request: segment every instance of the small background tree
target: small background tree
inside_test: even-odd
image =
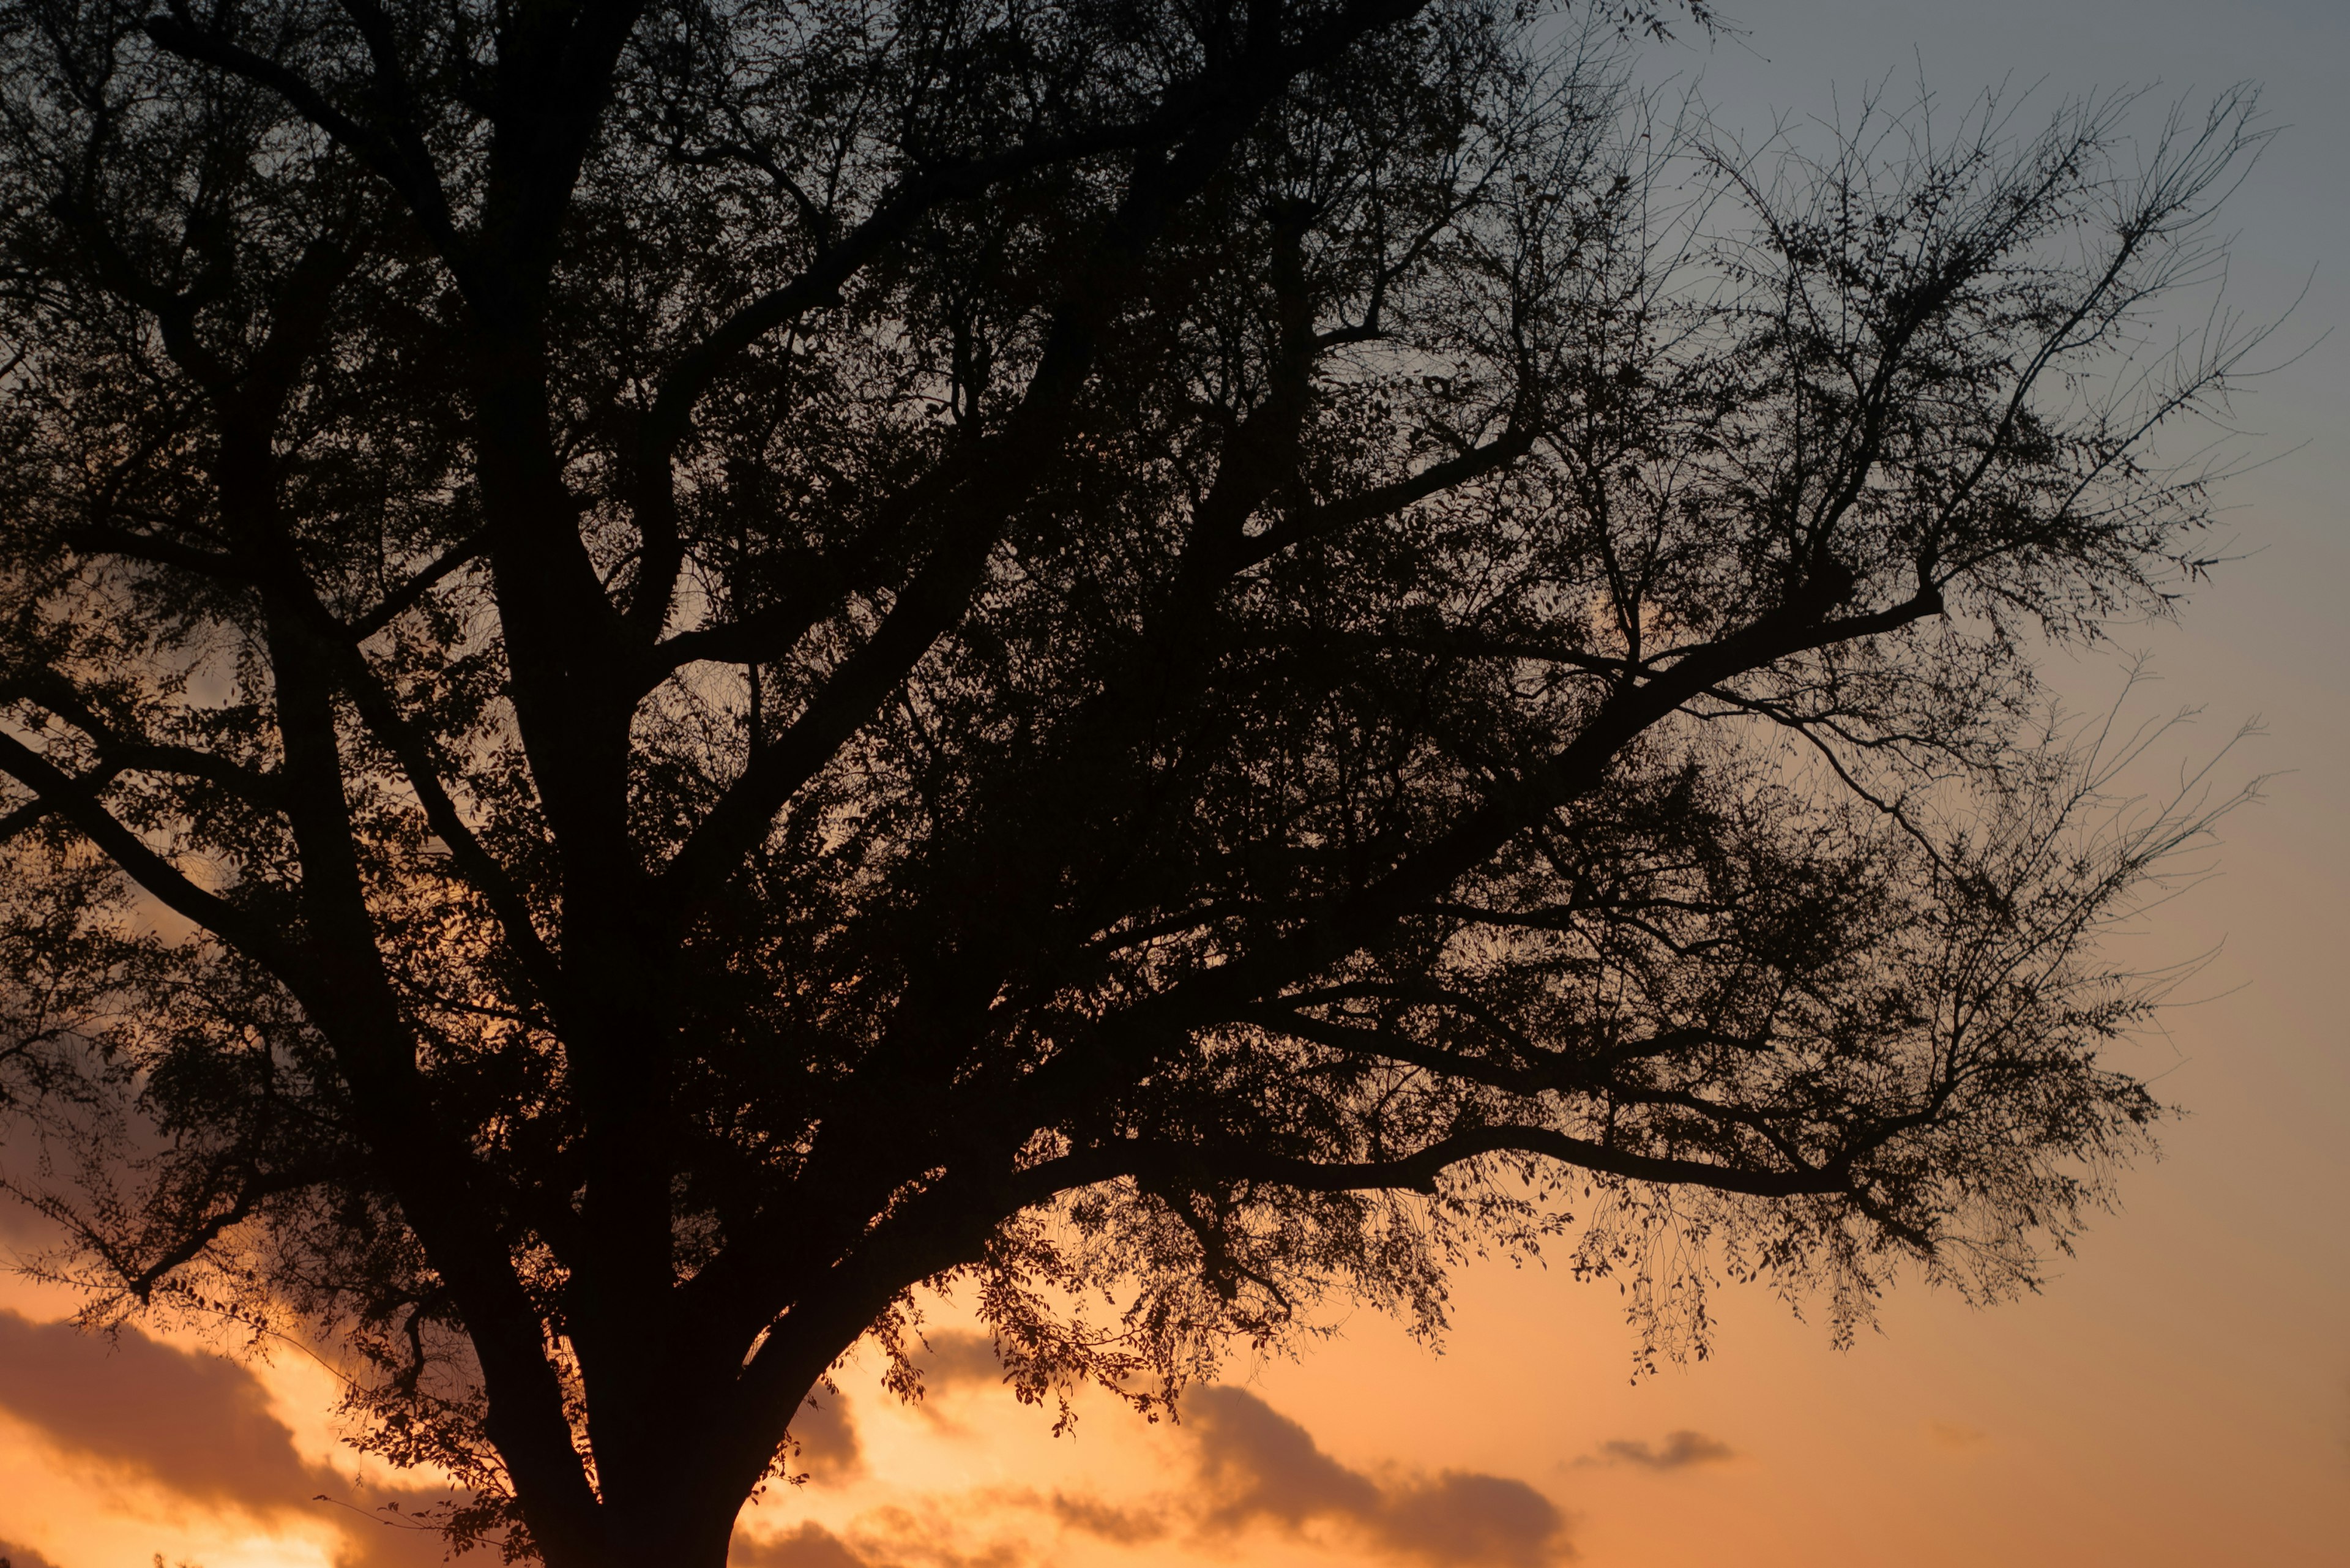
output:
[[[2093,942],[2209,819],[2200,801],[2116,807],[2116,752],[2050,728],[2029,652],[2172,604],[2206,519],[2201,472],[2158,463],[2153,435],[2220,395],[2248,339],[2229,328],[2147,353],[2151,302],[2212,274],[2208,213],[2257,138],[2238,98],[2118,158],[2125,101],[2078,106],[2027,134],[1987,105],[1956,129],[1871,110],[1821,159],[1733,156],[1627,99],[1614,67],[1643,9],[1532,14],[1467,0],[1255,0],[1252,5],[251,1],[149,13],[113,0],[0,4],[0,956],[14,1185],[66,1227],[94,1317],[172,1305],[303,1328],[361,1370],[347,1413],[361,1447],[462,1483],[449,1532],[565,1567],[723,1561],[742,1500],[778,1468],[802,1397],[867,1334],[914,1387],[919,1285],[965,1290],[1027,1398],[1095,1380],[1155,1409],[1232,1342],[1295,1335],[1334,1293],[1438,1325],[1448,1264],[1560,1238],[1580,1272],[1624,1273],[1652,1347],[1703,1326],[1692,1245],[1730,1273],[1826,1293],[1848,1327],[1898,1262],[1987,1296],[2031,1282],[2158,1108],[2101,1051],[2144,1016],[2156,986],[2099,963]]]

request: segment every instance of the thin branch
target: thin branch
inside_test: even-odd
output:
[[[197,25],[185,0],[170,0],[171,16],[151,16],[140,25],[149,37],[160,47],[194,62],[212,65],[277,94],[300,115],[355,155],[398,191],[444,258],[455,265],[461,249],[445,193],[428,161],[420,163],[400,138],[352,119],[294,70],[229,41],[220,31]]]

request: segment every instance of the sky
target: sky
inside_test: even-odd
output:
[[[2044,106],[2085,91],[2150,86],[2160,102],[2257,80],[2279,134],[2230,207],[2230,297],[2254,317],[2286,317],[2274,341],[2298,359],[2252,385],[2238,406],[2244,452],[2263,462],[2222,492],[2234,555],[2175,623],[2116,628],[2113,647],[2057,659],[2052,680],[2085,705],[2113,697],[2130,657],[2149,659],[2139,710],[2200,709],[2174,760],[2204,756],[2251,719],[2263,730],[2221,766],[2270,776],[2263,802],[2230,819],[2212,875],[2127,938],[2150,963],[2210,955],[2160,1030],[2122,1057],[2186,1113],[2038,1296],[1984,1310],[1905,1281],[1850,1348],[1835,1348],[1824,1315],[1738,1287],[1719,1292],[1711,1356],[1639,1376],[1616,1287],[1495,1262],[1463,1273],[1443,1345],[1422,1346],[1367,1311],[1297,1361],[1235,1362],[1170,1425],[1081,1399],[1074,1430],[1055,1438],[1053,1411],[1016,1404],[955,1303],[933,1303],[929,1397],[909,1407],[880,1389],[877,1357],[858,1355],[798,1427],[807,1482],[761,1498],[738,1528],[737,1568],[1299,1568],[1369,1563],[1440,1568],[1855,1568],[1874,1563],[2146,1568],[2341,1564],[2350,1521],[2350,1049],[2335,995],[2350,920],[2350,6],[2340,0],[1731,0],[1736,36],[1646,47],[1637,67],[1649,83],[1700,89],[1719,122],[1758,135],[1779,116],[1825,116],[1877,84],[1924,82],[1952,106],[1999,82]],[[234,1361],[183,1335],[78,1335],[57,1291],[0,1277],[0,1553],[16,1568],[135,1568],[154,1557],[211,1568],[404,1568],[442,1560],[430,1534],[375,1521],[431,1498],[336,1444],[330,1375],[295,1352]]]

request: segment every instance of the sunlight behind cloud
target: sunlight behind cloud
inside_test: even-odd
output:
[[[1208,1385],[1187,1393],[1177,1422],[1147,1423],[1098,1393],[1076,1396],[1077,1426],[1059,1440],[1050,1435],[1052,1413],[1013,1399],[984,1337],[959,1329],[931,1334],[921,1403],[903,1405],[881,1388],[874,1357],[854,1358],[836,1374],[841,1392],[823,1399],[825,1441],[863,1457],[847,1469],[803,1458],[807,1485],[774,1488],[743,1516],[733,1557],[734,1568],[884,1568],[901,1563],[952,1568],[1026,1568],[1032,1564],[1172,1564],[1207,1560],[1306,1564],[1373,1561],[1440,1568],[1540,1568],[1572,1556],[1565,1513],[1524,1480],[1458,1469],[1426,1471],[1390,1458],[1364,1469],[1333,1456],[1308,1428],[1247,1387]]]
[[[59,1293],[16,1289],[0,1301],[0,1472],[11,1482],[0,1494],[0,1538],[25,1544],[24,1568],[36,1551],[62,1568],[148,1563],[154,1554],[213,1568],[426,1568],[445,1559],[438,1535],[369,1511],[390,1501],[411,1511],[442,1494],[419,1474],[399,1477],[335,1444],[325,1417],[333,1385],[316,1366],[235,1361],[185,1335],[156,1335],[130,1326],[111,1336],[83,1332],[58,1314]],[[303,1432],[285,1418],[296,1411]]]

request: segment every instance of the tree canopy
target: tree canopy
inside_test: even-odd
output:
[[[2161,459],[2156,437],[2224,393],[2243,335],[2158,337],[2161,297],[2212,275],[2209,217],[2260,134],[2242,97],[2126,141],[2131,99],[2015,116],[1885,113],[1750,154],[1627,89],[1624,52],[1690,13],[1444,0],[0,0],[0,1063],[15,1189],[47,1210],[100,1314],[171,1303],[307,1325],[362,1369],[347,1410],[365,1448],[457,1479],[450,1531],[562,1567],[722,1562],[743,1499],[788,1467],[792,1415],[845,1350],[871,1334],[916,1393],[923,1284],[975,1303],[1024,1397],[1094,1380],[1151,1409],[1239,1336],[1277,1343],[1340,1296],[1440,1325],[1447,1266],[1482,1248],[1560,1247],[1581,1272],[1622,1272],[1655,1337],[1700,1320],[1703,1265],[1828,1294],[1846,1324],[1899,1265],[1991,1295],[2031,1282],[2158,1110],[2108,1051],[2150,1000],[2095,944],[2206,818],[2110,801],[2113,756],[2047,720],[2033,652],[2170,606],[2202,564],[2206,472]]]

